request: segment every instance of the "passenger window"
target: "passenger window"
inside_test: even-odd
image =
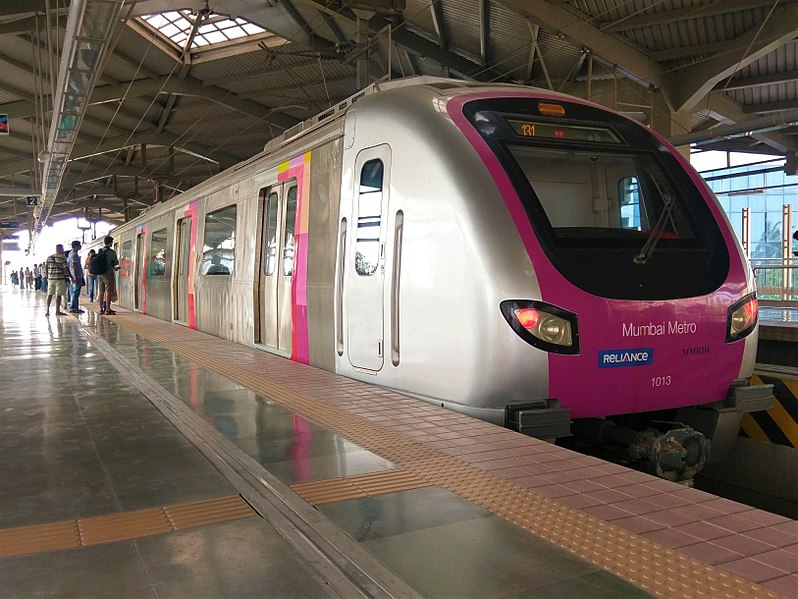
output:
[[[618,184],[618,190],[620,202],[620,228],[627,229],[641,230],[639,184],[637,178],[632,176],[620,180]]]
[[[167,244],[167,228],[152,232],[150,243],[150,258],[148,270],[149,276],[165,276]]]
[[[206,275],[230,275],[234,272],[235,254],[235,236],[237,220],[237,207],[233,205],[207,214],[205,220],[201,272]]]
[[[295,184],[288,191],[286,199],[286,210],[285,229],[283,251],[283,275],[292,277],[294,265],[295,245],[295,225],[297,206],[297,188]]]
[[[133,257],[133,243],[131,239],[127,241],[123,242],[121,252],[119,256],[120,265],[121,267],[119,273],[121,277],[125,277],[129,276],[131,266]]]
[[[362,168],[360,178],[357,209],[357,222],[355,260],[355,271],[362,276],[371,276],[376,272],[380,256],[380,233],[384,166],[382,160],[374,159],[365,163]]]
[[[267,216],[267,229],[266,234],[267,246],[264,270],[264,273],[267,277],[273,275],[275,271],[277,260],[278,242],[277,238],[278,222],[278,195],[275,191],[269,194],[266,204]]]

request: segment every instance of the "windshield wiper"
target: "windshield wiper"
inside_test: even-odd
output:
[[[667,223],[669,219],[673,222],[672,215],[672,209],[673,201],[671,196],[666,192],[663,193],[655,179],[654,183],[659,189],[663,202],[663,210],[653,229],[652,229],[646,242],[639,253],[633,259],[634,264],[643,265],[649,260],[654,251],[659,240],[664,232]]]

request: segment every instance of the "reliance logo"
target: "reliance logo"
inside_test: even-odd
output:
[[[598,363],[598,368],[606,368],[627,367],[648,365],[653,362],[653,348],[642,348],[638,349],[612,350],[599,350]]]

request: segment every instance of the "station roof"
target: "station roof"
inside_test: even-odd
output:
[[[563,91],[610,106],[660,130],[676,144],[696,143],[706,148],[789,155],[798,149],[798,2],[790,0],[315,0],[3,0],[0,4],[0,114],[8,115],[6,136],[0,115],[0,222],[15,221],[34,230],[55,219],[78,216],[119,222],[259,152],[271,138],[381,79],[415,75],[437,75],[472,80],[521,83]],[[29,206],[27,197],[37,196],[37,206]]]

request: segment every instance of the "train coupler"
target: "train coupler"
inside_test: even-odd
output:
[[[597,449],[600,456],[638,467],[652,474],[674,482],[690,482],[703,467],[709,456],[709,442],[702,433],[686,426],[669,430],[664,433],[656,429],[636,430],[619,425],[610,420],[591,418],[574,421],[574,432],[582,440]]]
[[[505,426],[511,429],[536,438],[547,440],[571,436],[571,419],[569,409],[561,408],[558,399],[542,399],[537,401],[511,404],[507,405],[505,411]]]
[[[671,430],[656,438],[650,449],[648,457],[654,468],[654,474],[662,478],[673,481],[691,481],[704,466],[709,456],[709,442],[703,434],[688,427]]]

